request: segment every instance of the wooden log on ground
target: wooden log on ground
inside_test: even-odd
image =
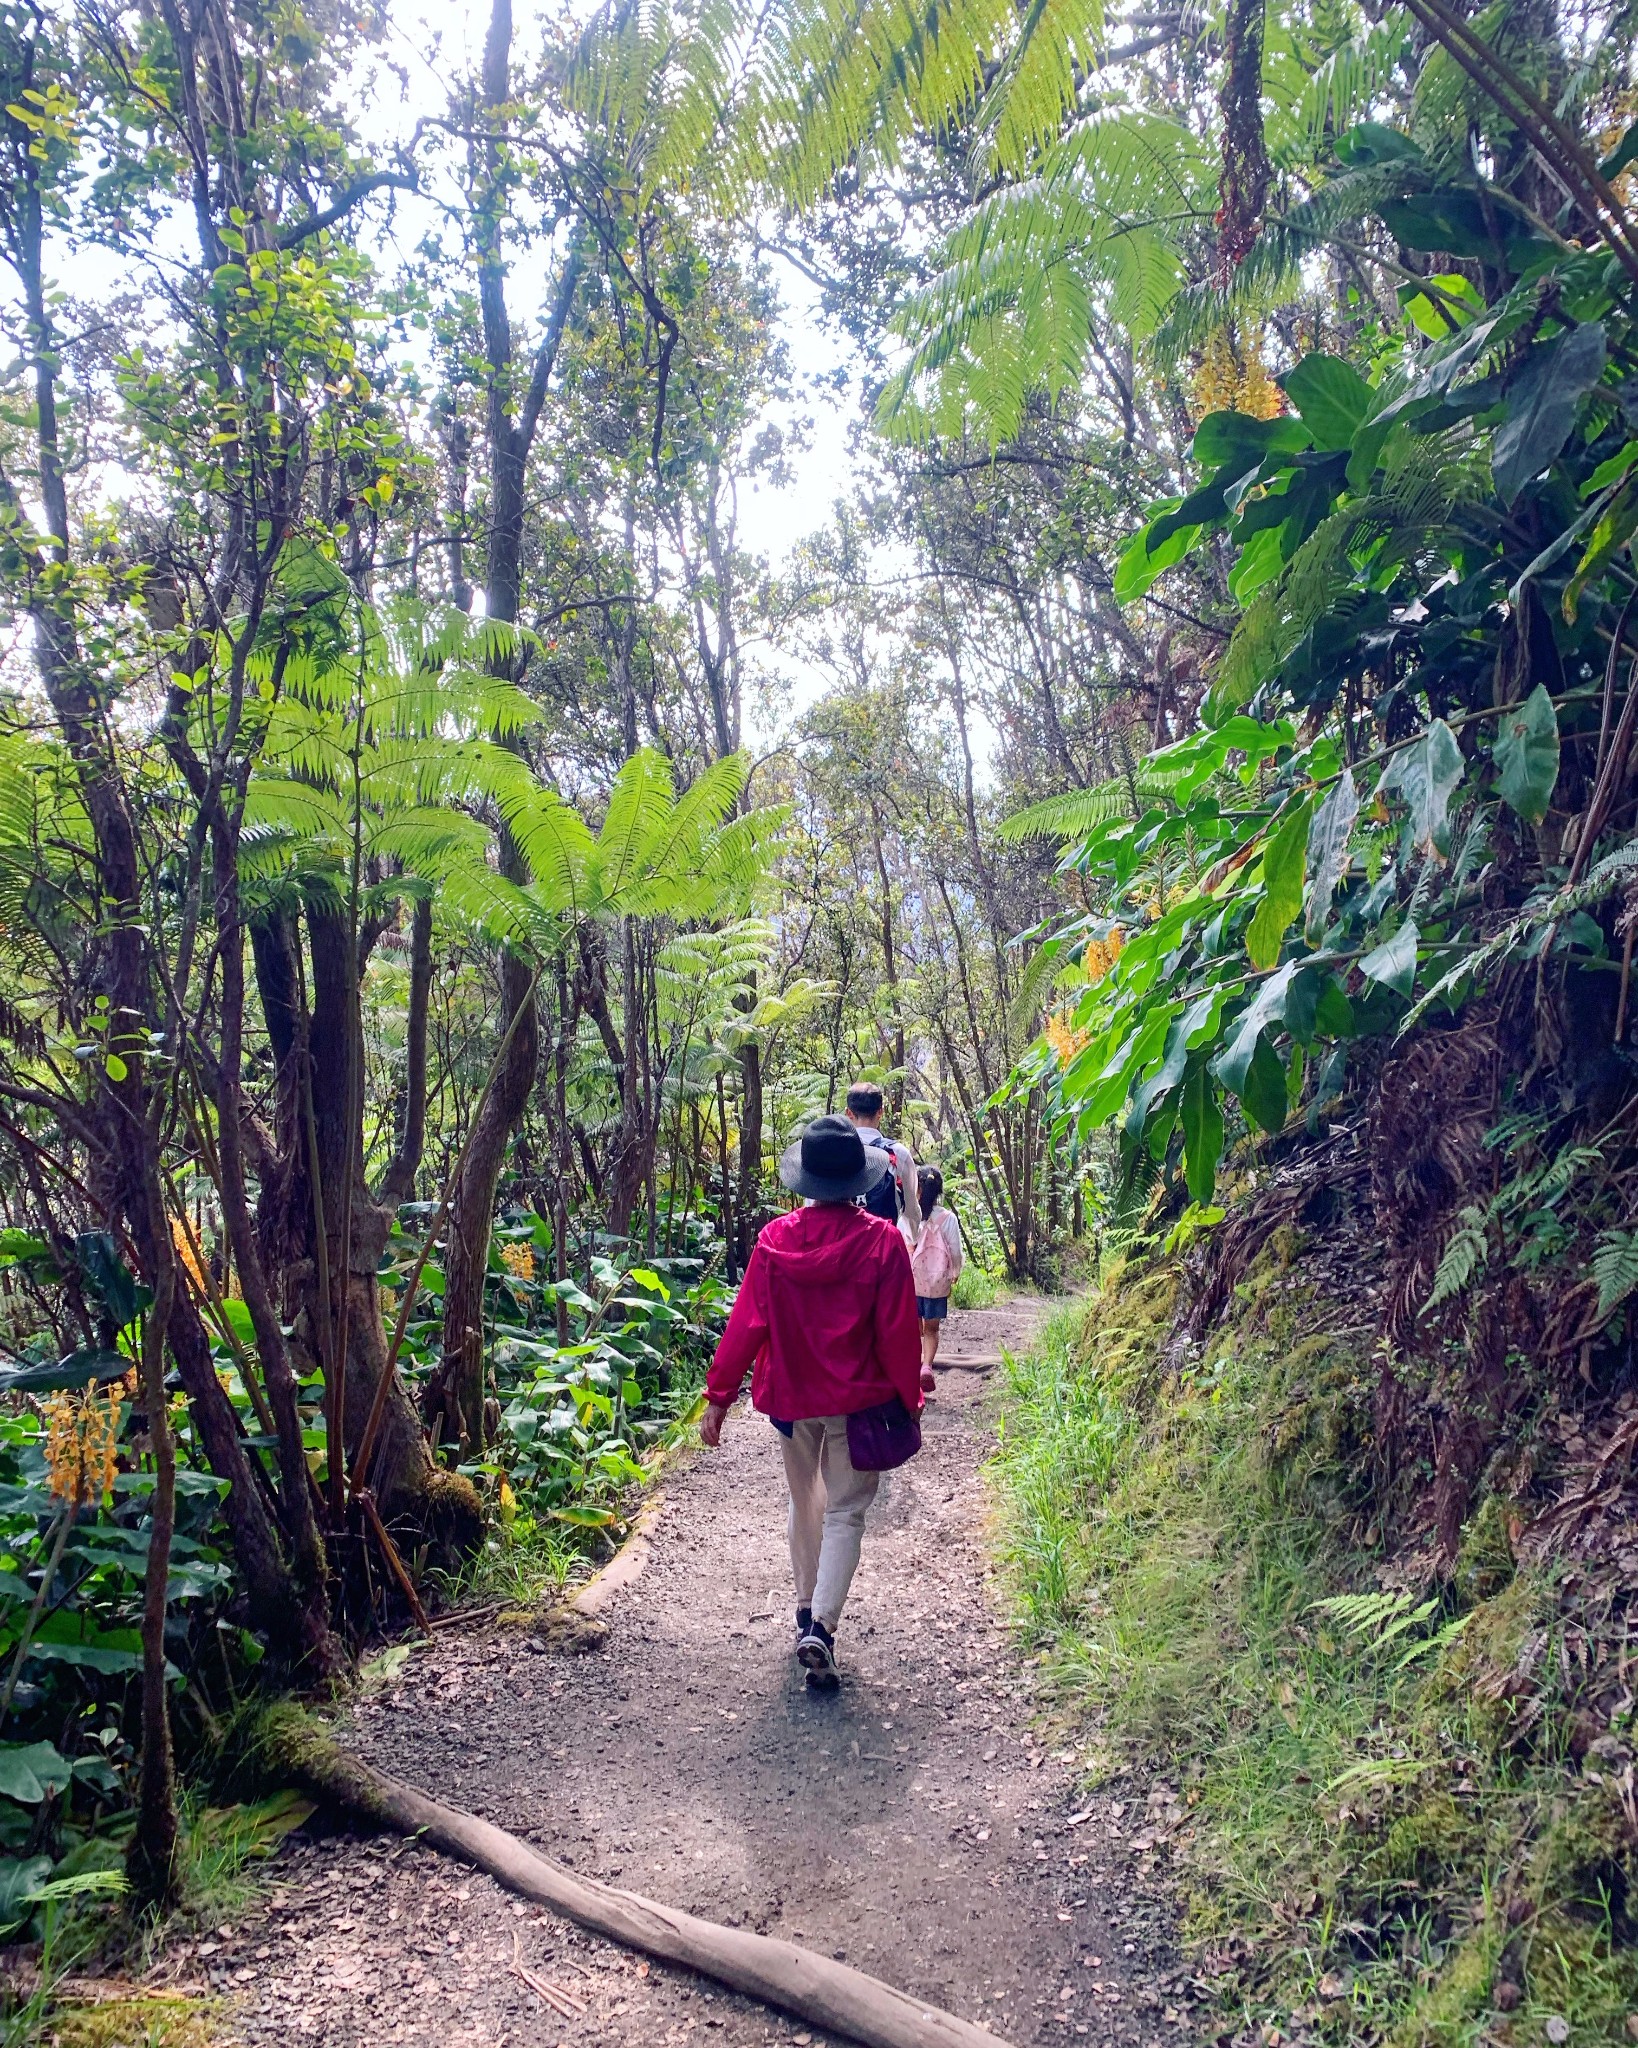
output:
[[[421,1837],[483,1870],[509,1889],[626,1946],[698,1973],[873,2048],[1007,2048],[997,2036],[922,2000],[916,1999],[848,1965],[773,1938],[718,1924],[572,1872],[498,1826],[430,1798],[342,1752],[307,1723],[298,1733],[263,1743],[264,1756],[318,1795],[339,1801],[373,1822]]]

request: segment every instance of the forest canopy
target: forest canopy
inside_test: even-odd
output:
[[[470,56],[392,6],[3,0],[0,762],[0,1683],[0,1920],[25,1926],[57,1870],[134,1798],[130,1880],[161,1902],[175,1889],[173,1752],[206,1749],[243,1686],[340,1677],[362,1643],[510,1556],[555,1569],[623,1523],[648,1456],[686,1414],[794,1134],[862,1078],[946,1179],[983,1276],[1056,1288],[1130,1247],[1210,1238],[1284,1150],[1347,1124],[1390,1068],[1406,1177],[1447,1194],[1434,1228],[1406,1192],[1387,1331],[1462,1418],[1431,1454],[1437,1541],[1452,1552],[1489,1447],[1483,1423],[1513,1332],[1590,1373],[1638,1296],[1631,1132],[1638,640],[1633,27],[1611,10],[1230,0],[1221,8],[780,3],[471,13]],[[837,502],[809,490],[825,380],[858,402]],[[766,509],[796,496],[805,537],[770,546]]]

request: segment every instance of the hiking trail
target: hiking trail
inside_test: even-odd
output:
[[[808,1693],[793,1659],[780,1456],[772,1429],[741,1402],[716,1453],[691,1456],[665,1478],[642,1567],[607,1599],[605,1646],[582,1654],[549,1646],[533,1624],[446,1629],[352,1707],[339,1733],[360,1755],[421,1789],[506,1827],[576,1869],[727,1924],[756,1928],[838,1957],[1023,2044],[1084,2038],[1152,2048],[1184,2038],[1187,1994],[1152,1865],[1174,1820],[1167,1788],[1109,1789],[1074,1805],[1077,1749],[1047,1746],[1035,1725],[1029,1670],[1003,1623],[983,1542],[984,1494],[977,1470],[993,1439],[986,1362],[1022,1345],[1046,1304],[1026,1299],[952,1316],[921,1457],[884,1479],[838,1644],[846,1679],[839,1695]],[[280,1853],[267,1895],[237,1923],[168,1950],[160,1972],[228,1996],[238,2038],[430,2048],[821,2042],[831,2037],[762,2005],[618,1948],[514,1898],[493,1881],[408,1840],[353,1833],[316,1819]],[[548,2002],[515,1969],[520,1965],[563,1994]]]

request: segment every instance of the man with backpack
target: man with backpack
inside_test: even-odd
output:
[[[871,1082],[854,1082],[847,1091],[845,1102],[847,1120],[855,1126],[866,1149],[887,1154],[892,1170],[878,1179],[862,1203],[870,1213],[903,1227],[912,1246],[920,1238],[921,1224],[916,1163],[907,1145],[887,1138],[880,1128],[884,1107],[883,1089]]]

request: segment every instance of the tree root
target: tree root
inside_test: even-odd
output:
[[[257,1744],[262,1767],[383,1827],[414,1834],[478,1867],[511,1890],[613,1940],[705,1976],[873,2048],[1007,2048],[997,2036],[834,1959],[811,1953],[784,1941],[717,1924],[571,1872],[501,1828],[424,1795],[342,1752],[309,1717],[289,1709],[263,1717]]]

